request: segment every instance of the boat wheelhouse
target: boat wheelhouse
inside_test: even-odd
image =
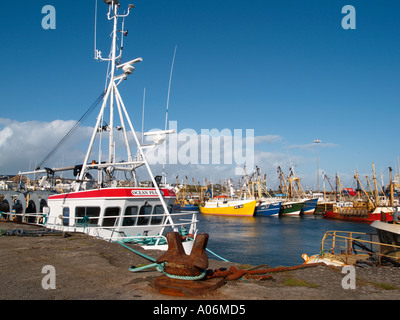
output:
[[[155,242],[158,235],[163,234],[168,222],[162,205],[154,189],[134,188],[108,188],[104,189],[99,189],[55,195],[49,197],[49,216],[47,217],[46,226],[55,229],[72,232],[80,231],[84,228],[86,233],[104,239],[116,241],[131,241],[144,242],[149,239]],[[175,194],[173,190],[167,189],[160,189],[170,212],[175,199]],[[52,210],[57,213],[62,213],[59,215],[51,214]]]

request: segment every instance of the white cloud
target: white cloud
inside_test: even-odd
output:
[[[256,136],[254,139],[254,143],[255,145],[260,144],[271,144],[280,142],[283,140],[281,136],[277,135],[265,135],[263,136]]]
[[[0,118],[0,126],[3,127],[0,131],[0,174],[13,174],[19,171],[27,171],[32,169],[48,154],[74,125],[76,121],[69,121],[57,120],[50,122],[33,121],[21,122],[8,119]],[[71,137],[60,150],[45,165],[48,166],[61,166],[64,161],[66,166],[69,160],[75,165],[82,159],[82,151],[74,147],[74,144],[78,144],[88,138],[91,129],[86,127],[82,127]]]
[[[311,151],[315,151],[316,149],[316,144],[314,143],[310,143],[308,144],[294,145],[290,145],[285,148],[290,149],[297,149]],[[318,148],[329,148],[336,147],[340,146],[338,144],[330,143],[325,143],[323,142],[318,144]]]
[[[10,138],[13,134],[13,132],[11,128],[7,127],[1,130],[0,131],[0,147],[6,143],[8,138]]]
[[[220,139],[211,129],[209,135],[183,130],[186,134],[186,139],[179,139],[172,146],[167,148],[168,153],[166,170],[168,174],[168,182],[174,182],[177,175],[181,178],[188,176],[189,180],[195,178],[196,182],[212,179],[217,182],[221,179],[232,178],[238,178],[235,171],[236,167],[242,167],[244,163],[239,163],[246,155],[246,143],[242,143],[246,136],[246,131],[243,131],[235,145],[235,140],[228,142],[229,135],[223,129],[219,133]],[[0,174],[15,174],[19,172],[32,170],[57,144],[74,125],[75,121],[54,120],[50,122],[34,121],[21,122],[8,119],[0,118]],[[93,128],[89,127],[80,127],[67,141],[60,149],[44,166],[51,167],[57,167],[81,164],[84,159]],[[274,152],[265,152],[254,149],[254,164],[275,178],[274,174],[278,165],[289,167],[290,163],[286,154]],[[161,174],[164,157],[163,145],[160,145],[156,151],[149,155],[149,161],[152,165],[152,170],[155,175]],[[281,142],[281,137],[274,135],[254,136],[254,145],[263,143],[270,144]],[[123,146],[124,142],[121,132],[116,131],[117,146]],[[107,159],[108,147],[108,140],[104,139],[102,143],[104,151],[103,159]],[[90,160],[97,159],[98,142],[96,142]],[[121,152],[122,148],[117,148],[117,158],[127,160],[126,156]],[[129,135],[133,155],[137,154],[130,134]],[[175,153],[176,162],[171,164],[171,156]],[[142,178],[147,180],[147,174],[141,173],[139,177],[143,174]],[[233,139],[234,132],[233,130],[230,137]],[[296,162],[302,159],[290,159]],[[140,142],[142,137],[137,132]],[[208,147],[204,149],[204,141]],[[181,163],[182,157],[186,164]],[[221,144],[215,144],[218,139]]]

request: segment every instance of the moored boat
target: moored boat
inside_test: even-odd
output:
[[[286,179],[280,167],[278,167],[278,176],[280,180],[280,191],[283,191],[283,194],[279,195],[283,197],[284,201],[281,206],[280,213],[281,216],[291,215],[292,216],[299,216],[305,204],[304,193],[300,183],[300,178],[295,175],[293,165],[290,169],[290,173]]]
[[[386,222],[393,220],[393,214],[398,206],[399,205],[398,200],[394,202],[393,185],[391,174],[391,168],[389,168],[390,175],[389,180],[389,189],[390,195],[388,199],[385,195],[381,195],[377,185],[375,174],[375,168],[373,163],[373,178],[375,187],[374,191],[370,185],[371,192],[369,194],[363,187],[359,179],[358,173],[355,174],[355,178],[358,186],[356,195],[358,195],[356,199],[349,199],[346,201],[339,201],[334,205],[332,210],[327,210],[323,212],[323,216],[328,219],[335,219],[362,222],[371,222],[379,220]],[[362,193],[359,193],[361,189]]]
[[[319,200],[316,207],[314,214],[318,214],[319,215],[323,214],[323,212],[328,211],[332,211],[334,206],[337,203],[333,201],[321,201]]]
[[[393,215],[394,209],[391,207],[379,207],[373,208],[373,210],[365,208],[349,207],[341,208],[343,207],[334,207],[334,210],[330,211],[324,211],[322,214],[324,218],[331,219],[343,220],[361,222],[372,222],[377,220],[388,221],[393,221]]]
[[[244,200],[234,200],[236,199],[229,200],[218,198],[212,198],[203,205],[200,206],[200,211],[202,214],[209,215],[233,216],[240,217],[251,217],[254,215],[256,203],[256,200],[252,199]]]
[[[314,198],[312,199],[306,199],[304,203],[304,205],[301,211],[301,213],[306,214],[314,214],[315,212],[318,201],[318,198]]]
[[[175,190],[176,190],[176,199],[173,208],[176,211],[199,211],[200,198],[194,198],[191,194],[187,195],[187,176],[185,180],[185,185],[180,185],[179,187],[178,181],[178,177],[176,177],[177,182]]]
[[[272,201],[274,200],[269,201],[263,200],[265,201],[259,201],[256,206],[254,215],[257,216],[278,216],[281,208],[282,202],[283,201]]]
[[[287,215],[291,215],[295,216],[296,215],[300,215],[300,213],[303,207],[305,202],[303,201],[284,201],[281,206],[280,212],[279,214],[283,216]]]
[[[199,205],[195,204],[186,203],[180,204],[182,203],[176,203],[173,205],[173,209],[175,210],[182,211],[199,211]]]
[[[96,59],[109,62],[107,74],[107,90],[95,101],[102,104],[85,157],[81,165],[63,168],[47,168],[19,174],[44,174],[72,170],[75,177],[71,191],[49,196],[47,204],[42,213],[36,213],[36,216],[45,227],[68,232],[82,232],[103,239],[111,241],[133,242],[141,245],[146,249],[154,249],[167,250],[166,232],[181,230],[183,235],[189,233],[194,237],[197,233],[195,213],[172,213],[172,207],[177,195],[172,189],[160,187],[160,178],[154,177],[147,159],[147,154],[166,140],[166,135],[174,131],[170,130],[147,132],[144,136],[154,137],[154,144],[144,145],[140,143],[118,89],[122,82],[135,71],[133,65],[142,62],[142,57],[121,64],[123,39],[128,33],[119,22],[127,17],[135,6],[129,5],[124,14],[119,14],[120,0],[103,0],[108,6],[107,19],[113,23],[111,51],[107,58],[103,58],[101,52],[96,49]],[[136,170],[143,166],[148,175],[147,186],[143,186],[136,178]],[[96,138],[99,140],[98,160],[90,161]],[[122,185],[116,178],[116,172],[122,172],[129,180]],[[186,253],[190,253],[194,241],[185,240],[183,244]],[[136,157],[131,152],[130,139],[136,143]],[[121,150],[118,141],[124,145],[126,154],[116,154],[116,150]],[[108,139],[108,147],[101,151],[102,141]],[[97,180],[90,173],[91,169],[97,173]],[[117,39],[121,39],[121,46],[117,45]],[[124,157],[128,160],[116,160]],[[110,110],[108,115],[104,110]]]

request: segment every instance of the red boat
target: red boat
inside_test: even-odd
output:
[[[332,211],[324,211],[323,214],[324,218],[331,219],[335,219],[351,221],[366,222],[372,222],[377,220],[380,221],[385,221],[389,222],[393,220],[393,211],[394,213],[393,207],[377,207],[372,211],[364,209],[352,208],[336,208]]]
[[[354,188],[343,188],[343,193],[344,195],[348,194],[350,196],[356,196],[357,194],[358,193],[354,190],[352,189]]]

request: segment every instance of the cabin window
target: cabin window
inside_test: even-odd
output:
[[[125,226],[132,226],[135,224],[136,220],[136,216],[138,212],[138,207],[136,206],[130,206],[126,208],[122,225]]]
[[[100,207],[76,207],[75,212],[76,217],[78,218],[77,223],[82,223],[82,219],[85,217],[89,217],[89,220],[85,223],[90,224],[98,224],[98,220],[100,213]]]
[[[163,219],[164,209],[162,205],[156,205],[154,208],[153,214],[151,218],[151,225],[157,225],[161,224]]]
[[[120,213],[120,208],[118,207],[107,207],[105,210],[103,221],[103,226],[106,227],[113,227],[115,224],[118,217]]]
[[[148,205],[145,205],[141,207],[139,211],[139,217],[137,223],[138,226],[147,225],[149,224],[150,217],[152,210],[152,206]]]
[[[70,211],[69,207],[63,207],[63,226],[69,226],[69,221]]]

